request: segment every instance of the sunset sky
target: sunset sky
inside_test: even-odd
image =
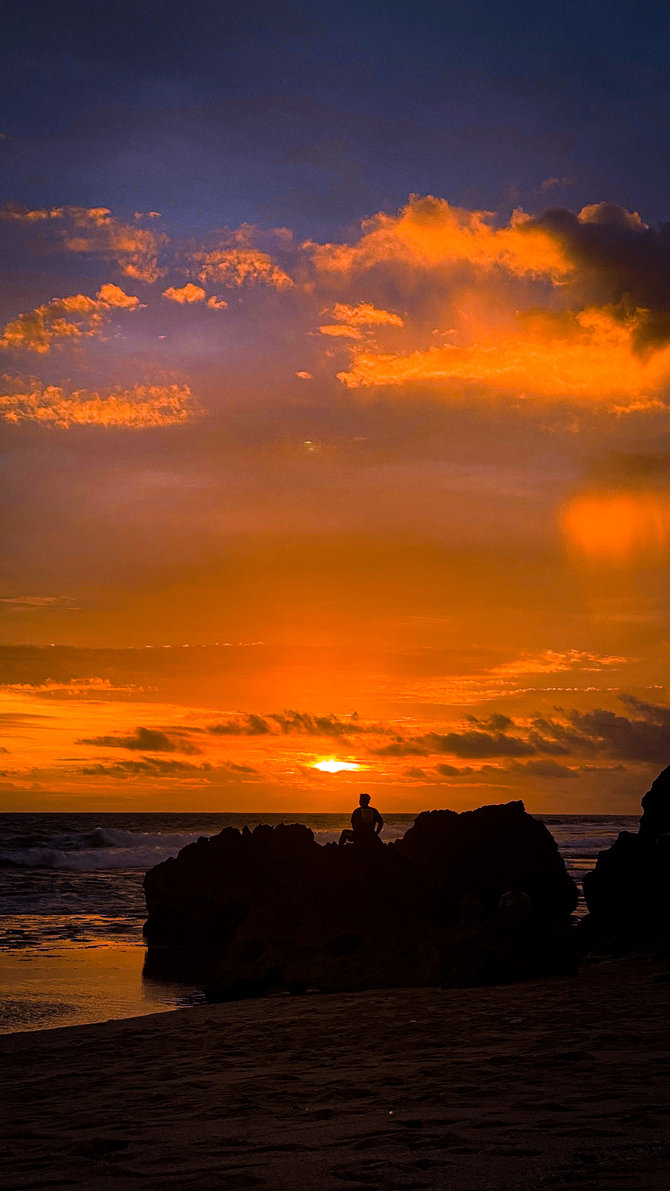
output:
[[[670,11],[665,4],[457,2],[193,3],[8,0],[0,141],[0,418],[2,506],[0,562],[0,804],[5,810],[342,810],[367,788],[381,810],[459,809],[521,797],[531,811],[635,812],[652,776],[670,761],[670,229],[667,53]]]

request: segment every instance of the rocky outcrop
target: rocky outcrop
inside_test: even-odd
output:
[[[642,799],[643,812],[637,833],[623,831],[610,848],[599,855],[595,869],[584,877],[584,893],[589,913],[581,928],[586,947],[621,955],[632,952],[666,953],[670,944],[670,766],[661,772]]]
[[[212,839],[202,839],[150,871],[144,879],[148,913],[145,931],[155,969],[157,948],[206,947],[216,954],[216,970],[208,991],[214,1000],[260,995],[275,986],[299,993],[311,988],[327,991],[396,986],[486,983],[570,970],[576,959],[568,921],[578,896],[550,833],[517,802],[463,813],[440,811],[421,813],[402,840],[386,845],[373,838],[368,845],[318,845],[309,829],[299,825],[224,830]],[[523,891],[531,901],[514,903],[500,909],[501,895],[510,890]]]

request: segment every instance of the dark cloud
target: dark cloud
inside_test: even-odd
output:
[[[655,724],[670,727],[670,707],[662,705],[658,705],[643,701],[631,694],[624,693],[620,698],[620,702],[625,706],[631,710],[638,713],[641,717]]]
[[[553,756],[563,756],[574,753],[595,752],[595,744],[584,737],[582,733],[576,731],[563,721],[544,717],[536,717],[533,721],[533,728],[529,734],[529,741],[535,746],[535,751]]]
[[[418,755],[443,754],[470,759],[509,758],[536,758],[522,764],[514,760],[506,771],[543,778],[574,778],[578,770],[555,761],[556,757],[592,757],[605,756],[617,760],[666,764],[670,763],[670,707],[648,703],[630,694],[623,694],[619,700],[633,715],[622,715],[606,709],[559,711],[560,717],[535,717],[527,730],[517,726],[518,735],[505,730],[515,724],[509,717],[495,714],[482,721],[470,715],[469,721],[478,726],[469,730],[404,738],[398,735],[388,743],[369,751],[373,755],[395,757]],[[459,776],[473,771],[446,764],[436,766],[436,771],[444,776]]]
[[[298,734],[317,737],[334,737],[346,743],[348,736],[365,733],[374,734],[388,731],[383,725],[361,722],[356,712],[344,719],[333,714],[322,715],[294,710],[287,710],[283,712],[260,715],[251,713],[241,717],[210,726],[207,730],[216,735],[237,735]]]
[[[431,751],[419,742],[414,740],[409,740],[397,739],[386,745],[377,748],[369,749],[370,753],[374,755],[395,757],[417,755],[426,755]]]
[[[334,715],[313,715],[292,710],[288,710],[279,714],[274,714],[270,718],[278,724],[282,733],[298,733],[315,736],[329,736],[339,738],[345,738],[352,734],[376,730],[373,726],[364,727],[358,721],[357,715],[344,720]]]
[[[139,760],[123,761],[110,764],[101,763],[79,768],[76,772],[88,776],[132,776],[139,775],[160,777],[184,773],[210,772],[212,767],[206,763],[198,765],[182,761],[148,757],[143,757]]]
[[[622,760],[656,763],[666,765],[670,762],[670,719],[663,722],[649,718],[632,719],[601,708],[586,712],[570,712],[570,721],[589,743],[593,742],[598,751]]]
[[[256,736],[272,734],[296,734],[333,737],[345,741],[349,735],[378,731],[378,726],[372,725],[365,726],[359,722],[356,713],[344,720],[332,714],[320,715],[292,710],[287,710],[282,712],[263,716],[251,713],[241,717],[210,726],[207,730],[214,735],[231,735]]]
[[[620,701],[634,716],[622,715],[608,709],[598,708],[588,711],[571,710],[565,714],[565,720],[538,718],[533,721],[534,728],[529,737],[538,752],[556,755],[570,754],[580,756],[606,755],[614,759],[642,762],[666,764],[670,763],[670,707],[645,702],[630,694],[621,694]]]
[[[514,726],[514,722],[509,716],[499,713],[493,713],[492,715],[484,719],[472,715],[466,716],[467,720],[478,727],[488,731],[499,732],[504,732]]]
[[[270,734],[272,730],[267,721],[261,716],[254,714],[249,714],[242,719],[236,719],[209,726],[207,731],[215,735],[238,735],[257,736]]]
[[[76,742],[99,747],[115,747],[139,751],[162,752],[177,752],[187,754],[194,754],[202,751],[180,734],[168,734],[160,730],[139,726],[132,735],[110,735],[83,739]]]
[[[421,738],[428,750],[435,753],[445,753],[467,758],[485,758],[497,756],[525,756],[533,754],[537,751],[533,744],[517,736],[512,736],[502,732],[487,732],[476,730],[462,732],[453,732],[445,734],[431,733]]]
[[[467,758],[485,758],[499,756],[524,756],[534,754],[537,750],[534,744],[519,737],[510,735],[502,731],[483,731],[476,728],[462,732],[438,733],[429,733],[423,736],[410,738],[397,737],[389,744],[370,750],[371,754],[383,756],[403,756],[437,754],[442,753]],[[505,726],[512,723],[506,716],[494,717],[493,721],[504,722]]]
[[[543,759],[539,758],[522,764],[514,764],[513,769],[521,774],[550,779],[574,779],[578,776],[576,771],[551,759]]]
[[[636,334],[636,344],[639,349],[664,343],[670,339],[670,223],[663,223],[655,228],[647,226],[638,216],[615,204],[602,202],[585,207],[580,214],[563,208],[550,209],[529,222],[528,228],[542,228],[557,239],[576,267],[576,277],[572,284],[582,301],[616,308],[622,317],[637,312],[641,315]]]
[[[598,764],[584,764],[577,767],[578,774],[601,774],[626,773],[626,767],[621,763],[609,765],[607,764],[596,765]]]
[[[206,730],[218,735],[245,735],[300,734],[308,736],[330,736],[344,742],[353,734],[386,735],[386,741],[368,748],[370,756],[394,758],[442,754],[472,760],[538,758],[524,763],[510,766],[509,771],[544,778],[574,778],[576,771],[553,759],[560,757],[594,757],[602,755],[634,761],[670,762],[670,708],[644,702],[632,695],[622,695],[621,702],[632,714],[628,716],[601,709],[586,712],[561,710],[553,717],[534,717],[528,726],[522,726],[505,714],[494,713],[486,717],[467,716],[472,728],[444,733],[432,732],[417,736],[405,736],[384,725],[360,721],[357,716],[345,719],[332,715],[322,716],[306,712],[290,711],[262,716],[252,714],[211,727]],[[435,767],[442,776],[456,777],[473,772],[470,768],[462,769],[447,764]],[[94,743],[105,743],[105,737]]]

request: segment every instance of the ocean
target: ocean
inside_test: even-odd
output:
[[[141,931],[145,913],[142,879],[145,871],[197,838],[218,833],[223,827],[299,821],[312,828],[319,843],[336,840],[349,821],[348,814],[200,814],[176,813],[112,814],[6,814],[0,821],[0,1033],[50,1028],[153,1013],[205,1002],[200,988],[184,982],[160,980],[144,969],[145,948]],[[538,815],[555,837],[568,869],[581,888],[582,876],[622,830],[637,830],[638,816]],[[403,835],[415,818],[415,813],[386,815],[383,837],[386,842]]]

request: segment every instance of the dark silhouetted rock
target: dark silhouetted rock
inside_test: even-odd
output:
[[[153,973],[160,967],[160,948],[207,948],[216,955],[216,972],[208,991],[213,1000],[261,995],[271,989],[339,991],[397,986],[486,983],[573,970],[576,956],[568,921],[578,896],[550,833],[517,802],[458,814],[446,810],[421,814],[402,840],[387,844],[318,846],[310,829],[299,825],[237,830],[229,827],[213,838],[200,840],[150,871],[144,879],[148,913],[145,929]],[[528,922],[509,922],[498,909],[502,893],[520,888],[531,898],[533,912]]]
[[[581,927],[585,948],[596,948],[610,953],[622,955],[630,952],[667,952],[670,936],[670,767],[666,767],[642,799],[643,812],[637,833],[622,831],[613,845],[599,854],[595,869],[584,876],[584,893],[589,913]]]
[[[525,891],[531,898],[537,917],[546,920],[573,910],[577,902],[577,893],[553,838],[543,823],[526,813],[522,801],[488,806],[459,814],[451,811],[422,812],[402,839],[394,847],[421,871],[431,890],[433,907],[440,921],[454,921],[457,906],[465,893],[474,894],[484,905],[486,917],[496,909],[501,894],[515,886]]]
[[[641,803],[643,810],[639,825],[639,836],[646,841],[656,842],[661,835],[670,833],[670,766],[667,766],[654,781],[649,791],[643,796]]]

